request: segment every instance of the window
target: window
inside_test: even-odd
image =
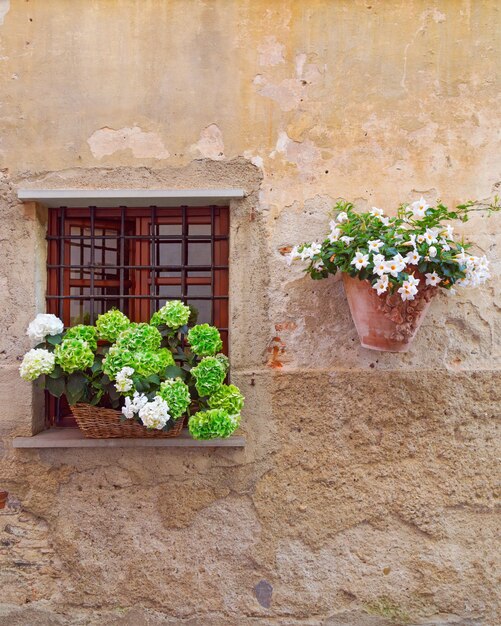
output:
[[[47,311],[58,315],[67,326],[80,323],[93,324],[97,316],[113,307],[119,308],[135,322],[148,321],[153,313],[168,299],[180,299],[186,304],[193,305],[199,311],[198,322],[214,324],[221,331],[225,353],[228,349],[229,225],[229,211],[227,207],[194,207],[160,208],[154,206],[149,208],[49,208]],[[49,417],[59,419],[69,412],[62,402],[47,402]]]

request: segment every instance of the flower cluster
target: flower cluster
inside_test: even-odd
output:
[[[111,343],[115,342],[119,334],[130,325],[130,319],[120,311],[115,309],[113,309],[103,314],[99,315],[96,321],[96,326],[99,338]]]
[[[209,407],[213,409],[217,408],[224,409],[228,414],[233,415],[239,414],[243,408],[244,398],[239,389],[234,385],[227,385],[223,384],[209,397],[208,402]]]
[[[144,404],[138,413],[143,425],[148,429],[155,429],[162,430],[170,419],[169,408],[166,402],[159,396],[155,396],[153,400]]]
[[[31,339],[37,343],[43,342],[47,336],[54,336],[62,333],[64,329],[64,324],[58,317],[52,314],[38,314],[34,320],[28,325],[27,334]]]
[[[160,372],[170,365],[174,365],[174,360],[171,352],[165,348],[161,348],[157,350],[145,349],[135,351],[114,344],[110,348],[103,362],[102,368],[104,373],[112,380],[116,380],[116,376],[123,368],[128,367],[133,369],[140,376],[147,377]]]
[[[289,263],[296,260],[308,261],[307,272],[315,279],[321,279],[340,271],[363,280],[369,280],[377,294],[398,292],[403,300],[413,300],[419,290],[439,286],[450,290],[454,285],[478,287],[489,278],[489,263],[485,256],[479,257],[466,253],[469,246],[458,239],[452,226],[442,222],[452,219],[467,220],[474,203],[462,204],[454,211],[450,211],[443,205],[432,206],[422,198],[411,204],[400,206],[396,217],[386,217],[381,209],[374,207],[367,213],[355,213],[351,203],[339,202],[335,208],[338,212],[336,219],[330,221],[330,231],[324,242],[313,242],[295,246],[289,256]],[[499,210],[499,206],[491,206],[489,210]]]
[[[55,357],[53,353],[43,349],[32,349],[24,355],[23,360],[19,369],[21,377],[25,380],[32,381],[44,374],[49,374],[54,370],[55,364]]]
[[[222,342],[219,331],[218,329],[205,323],[195,326],[189,330],[187,338],[193,352],[198,356],[202,357],[215,355],[218,351],[222,349]]]
[[[125,398],[125,402],[122,408],[122,414],[128,419],[133,419],[139,412],[148,402],[148,398],[145,394],[141,394],[135,391],[132,398],[128,396]]]
[[[130,367],[125,367],[116,374],[115,381],[115,386],[116,390],[120,393],[124,393],[128,392],[132,389],[134,385],[133,381],[130,377],[134,374],[134,369]]]
[[[116,345],[134,352],[138,350],[155,350],[159,348],[162,340],[162,337],[158,329],[145,323],[131,323],[125,330],[121,331],[116,340]]]
[[[240,415],[231,415],[223,409],[219,408],[215,408],[205,411],[200,411],[194,414],[190,419],[188,424],[189,430],[194,439],[202,439],[225,438],[229,437],[236,429],[240,422]]]
[[[168,379],[162,382],[158,394],[161,398],[167,402],[171,416],[175,420],[181,417],[185,413],[191,402],[191,398],[188,385],[187,386],[181,378],[177,378],[175,379]]]
[[[206,357],[201,360],[199,364],[190,371],[196,382],[195,385],[200,396],[209,396],[215,393],[221,385],[226,375],[226,371],[220,361],[215,357]]]
[[[126,419],[134,419],[137,415],[145,427],[149,429],[155,429],[162,430],[170,419],[169,408],[168,404],[159,396],[155,396],[152,401],[149,401],[147,396],[136,391],[133,395],[132,400],[129,396],[125,398],[125,404],[122,408],[122,413]]]
[[[71,339],[75,338],[80,339],[87,342],[90,349],[95,352],[97,348],[97,329],[93,326],[80,324],[70,328],[67,330],[64,336],[64,339]]]
[[[94,359],[94,355],[86,341],[77,338],[64,339],[60,344],[56,345],[54,352],[56,363],[61,366],[62,370],[67,373],[72,373],[78,370],[84,370],[92,366]]]
[[[175,330],[187,324],[191,313],[190,308],[178,300],[170,300],[151,317],[150,324],[154,326],[164,325]]]

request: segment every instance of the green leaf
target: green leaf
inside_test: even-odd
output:
[[[74,373],[69,376],[66,386],[66,396],[70,405],[74,405],[82,398],[85,393],[86,388],[87,384],[87,379],[83,374],[79,373]]]
[[[90,369],[91,369],[92,373],[98,373],[102,371],[102,362],[99,360],[95,360],[93,364]]]
[[[158,375],[156,374],[152,374],[146,378],[146,381],[151,384],[158,385],[160,384],[160,379]]]
[[[46,377],[45,385],[50,394],[56,398],[60,398],[65,392],[65,387],[66,387],[64,378],[56,378]]]
[[[62,334],[59,334],[55,335],[50,335],[46,337],[46,341],[50,344],[53,345],[57,345],[61,343],[62,341]]]
[[[165,378],[169,378],[184,377],[184,373],[182,369],[180,367],[171,365],[171,366],[166,367],[164,372]]]
[[[59,378],[65,375],[62,369],[59,365],[55,365],[54,369],[49,375],[50,378]]]

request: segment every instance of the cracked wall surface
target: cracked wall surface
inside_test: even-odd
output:
[[[0,489],[10,492],[7,509],[0,510],[0,625],[361,626],[419,625],[492,626],[499,622],[499,557],[494,547],[499,536],[500,297],[500,216],[479,216],[457,227],[492,259],[493,280],[480,290],[436,298],[409,354],[376,353],[360,347],[339,278],[313,282],[285,262],[284,253],[292,244],[324,234],[328,211],[339,197],[351,200],[361,209],[377,205],[389,211],[419,195],[449,203],[494,197],[501,185],[499,126],[500,5],[496,0],[387,0],[284,0],[88,2],[0,0],[0,295]],[[244,450],[109,449],[19,451],[12,448],[12,436],[32,433],[40,410],[40,395],[17,376],[20,357],[28,348],[25,326],[45,302],[45,211],[17,202],[17,189],[29,188],[136,189],[244,187],[248,197],[231,203],[231,347],[234,379],[245,393]]]

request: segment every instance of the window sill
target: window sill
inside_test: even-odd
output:
[[[187,429],[183,430],[180,436],[172,438],[120,438],[98,439],[85,438],[78,428],[60,427],[50,429],[30,437],[16,437],[13,441],[13,447],[20,449],[65,448],[112,448],[169,447],[179,448],[183,447],[194,448],[213,448],[217,447],[244,448],[246,441],[244,436],[235,436],[224,439],[215,439],[207,441],[199,441],[192,438]]]

